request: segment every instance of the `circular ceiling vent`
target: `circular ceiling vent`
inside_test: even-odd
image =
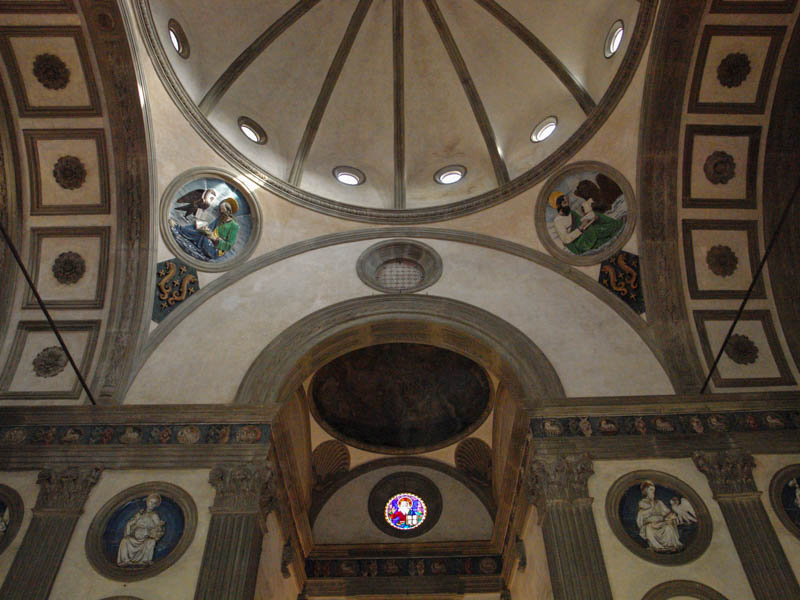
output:
[[[407,240],[390,240],[373,245],[363,252],[357,262],[357,273],[361,280],[367,285],[379,291],[387,293],[413,293],[433,285],[442,274],[442,259],[430,246],[419,242]]]

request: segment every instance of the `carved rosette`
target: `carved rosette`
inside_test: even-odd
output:
[[[736,171],[736,164],[733,156],[723,151],[715,151],[707,157],[703,167],[704,173],[707,179],[713,184],[725,184],[735,177]]]
[[[64,189],[73,190],[80,188],[86,180],[87,175],[87,171],[81,160],[77,156],[66,155],[59,158],[54,165],[53,172],[53,176],[58,184]]]
[[[40,490],[34,510],[45,511],[81,511],[91,489],[98,481],[103,469],[97,467],[68,467],[63,469],[44,469],[38,474],[37,482],[40,486]]]
[[[591,457],[587,454],[578,455],[534,458],[529,465],[527,479],[529,501],[535,505],[542,516],[548,504],[554,502],[573,502],[577,499],[589,499],[587,481],[594,472]]]
[[[246,464],[220,465],[212,469],[209,476],[209,483],[216,489],[216,496],[212,512],[243,513],[251,513],[260,512],[264,518],[273,510],[276,496],[274,473],[270,464],[266,463],[262,465]]]
[[[725,354],[734,362],[742,365],[755,363],[758,358],[759,351],[757,346],[750,338],[745,335],[739,334],[732,334],[725,346]]]
[[[723,277],[727,277],[733,274],[736,270],[738,266],[738,258],[733,250],[728,245],[715,245],[708,250],[706,257],[706,262],[710,270],[716,275]]]
[[[64,350],[58,346],[51,346],[41,350],[33,360],[33,366],[34,372],[37,377],[46,378],[53,377],[63,371],[68,361]]]
[[[68,285],[77,283],[85,273],[86,267],[85,261],[81,255],[75,252],[67,251],[59,254],[52,266],[52,271],[55,278],[59,283]]]
[[[751,70],[751,65],[749,57],[744,53],[738,52],[728,54],[721,62],[717,69],[717,77],[720,83],[725,87],[731,88],[740,86],[747,78]]]
[[[696,466],[707,478],[715,497],[730,495],[750,495],[758,492],[752,474],[755,464],[753,456],[741,450],[729,450],[731,451],[708,452],[695,452],[692,457]]]
[[[33,69],[33,74],[42,85],[48,89],[57,90],[63,89],[68,85],[70,77],[70,71],[62,59],[55,55],[48,53],[44,53],[36,56],[34,60]]]

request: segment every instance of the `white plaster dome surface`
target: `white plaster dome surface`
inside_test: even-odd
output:
[[[603,99],[626,87],[628,75],[620,72],[641,11],[651,10],[635,0],[306,0],[240,1],[222,11],[214,0],[136,0],[149,20],[151,49],[169,90],[200,133],[226,158],[267,187],[289,199],[325,212],[362,220],[411,220],[435,208],[437,217],[448,216],[447,208],[469,212],[512,196],[542,179],[590,137],[584,130],[591,120],[604,119]],[[626,23],[620,49],[610,58],[604,57],[605,32],[616,20]],[[171,18],[179,22],[192,48],[186,59],[171,47],[168,24]],[[433,176],[440,168],[454,164],[466,166],[466,176],[455,185],[438,185]],[[366,174],[362,185],[343,186],[331,173],[339,165],[351,165]],[[547,140],[534,144],[529,137],[537,123],[553,114],[559,126]],[[238,124],[242,116],[263,127],[269,142],[259,145],[244,135]]]

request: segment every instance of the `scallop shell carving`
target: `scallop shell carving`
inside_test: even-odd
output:
[[[318,445],[314,450],[312,454],[312,466],[315,487],[325,487],[339,477],[349,471],[350,467],[350,456],[347,447],[341,442],[334,440],[328,440]]]
[[[491,449],[488,444],[477,438],[472,437],[464,440],[458,444],[455,453],[455,461],[457,469],[462,472],[475,481],[483,485],[487,485],[491,482],[492,460],[492,456]]]

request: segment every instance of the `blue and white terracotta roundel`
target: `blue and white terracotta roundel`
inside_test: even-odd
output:
[[[391,527],[401,530],[408,530],[413,529],[421,525],[424,521],[427,515],[427,509],[423,500],[416,495],[405,492],[392,496],[386,504],[384,514],[386,521]]]

